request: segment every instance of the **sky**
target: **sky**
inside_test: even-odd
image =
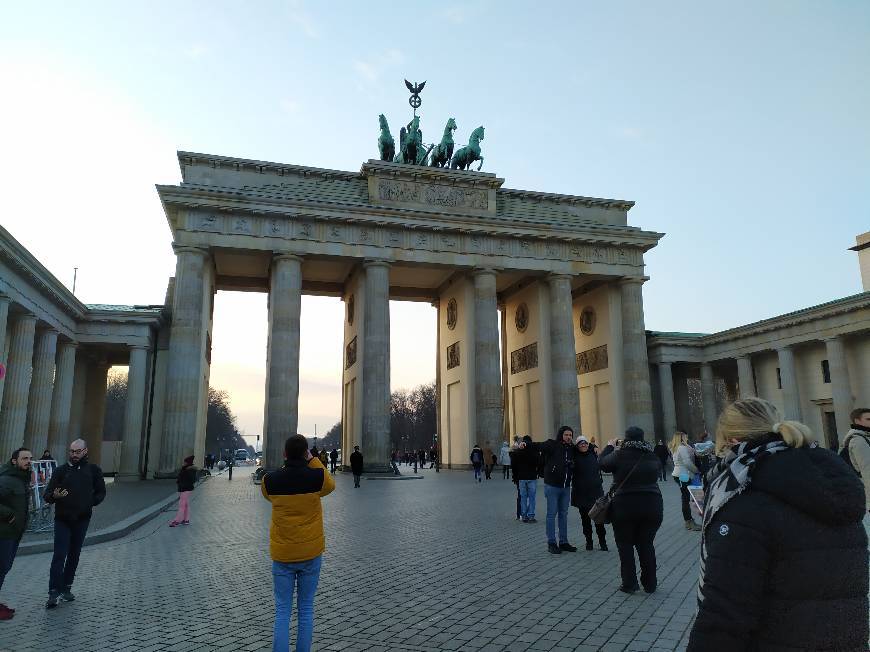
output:
[[[404,79],[427,82],[420,111],[424,140],[436,139],[448,117],[456,118],[458,143],[478,124],[486,127],[484,170],[505,178],[505,187],[633,200],[629,223],[667,235],[645,258],[649,280],[644,287],[646,327],[651,330],[713,332],[861,292],[854,236],[870,229],[870,2],[639,2],[300,2],[6,2],[0,27],[1,224],[68,286],[78,266],[76,295],[88,303],[161,304],[174,266],[171,236],[153,184],[179,182],[176,149],[352,171],[377,154],[377,115],[382,112],[398,127],[409,114]],[[228,391],[241,429],[251,437],[262,429],[266,338],[265,295],[220,292],[216,301],[211,385]],[[299,431],[323,432],[340,418],[342,304],[335,298],[303,297]],[[391,303],[392,388],[429,382],[435,375],[435,312],[428,304]]]

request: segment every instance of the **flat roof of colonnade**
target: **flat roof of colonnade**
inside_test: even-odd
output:
[[[607,279],[643,276],[643,254],[658,243],[664,234],[628,225],[628,212],[635,203],[629,201],[502,188],[504,180],[488,172],[462,171],[370,160],[353,172],[179,151],[182,184],[157,186],[176,245],[208,248],[215,262],[218,289],[265,291],[273,253],[294,253],[304,257],[303,288],[304,293],[338,295],[355,266],[366,258],[391,261],[391,294],[399,298],[430,300],[455,272],[487,266],[499,270],[499,292],[533,277],[553,273],[571,274],[575,290]]]

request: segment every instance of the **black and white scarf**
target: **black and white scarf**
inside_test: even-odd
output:
[[[644,441],[624,440],[621,444],[621,448],[635,448],[647,452],[652,452],[653,450],[652,446],[648,443]]]
[[[778,435],[772,433],[760,442],[757,440],[744,442],[731,448],[724,457],[708,474],[709,483],[707,488],[703,518],[700,575],[698,591],[698,603],[704,602],[703,592],[707,550],[706,552],[706,531],[713,518],[731,499],[747,490],[751,484],[753,472],[758,462],[771,455],[788,449],[789,447]]]

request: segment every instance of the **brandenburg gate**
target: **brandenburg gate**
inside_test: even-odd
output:
[[[491,173],[428,165],[402,158],[406,143],[404,127],[400,157],[381,145],[381,159],[364,162],[359,171],[340,171],[179,151],[182,183],[157,186],[172,232],[178,268],[170,286],[171,318],[167,352],[158,359],[158,391],[164,397],[151,426],[160,430],[159,474],[174,473],[185,454],[203,455],[214,292],[221,290],[268,292],[268,342],[264,442],[265,467],[280,465],[284,439],[297,431],[301,300],[302,294],[339,296],[345,304],[342,382],[343,450],[360,444],[368,469],[386,468],[390,450],[390,300],[426,301],[437,307],[437,385],[439,441],[442,464],[464,466],[473,443],[496,445],[511,436],[529,434],[540,441],[564,423],[601,441],[634,424],[653,432],[653,413],[643,315],[644,254],[663,236],[627,224],[632,202],[503,188],[504,180]]]

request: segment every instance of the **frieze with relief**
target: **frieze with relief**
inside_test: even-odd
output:
[[[535,342],[510,353],[511,355],[511,375],[539,367],[538,366],[538,356],[537,343]]]
[[[455,208],[479,210],[488,210],[488,194],[486,190],[479,189],[455,187],[433,184],[424,184],[406,181],[377,179],[377,195],[379,200],[387,202],[421,204],[441,208]]]
[[[460,342],[455,342],[448,346],[446,351],[447,357],[447,370],[459,367],[461,362],[460,357]]]
[[[608,359],[607,344],[576,354],[576,373],[580,375],[596,371],[603,370],[608,368]]]
[[[386,229],[362,224],[355,227],[346,223],[311,219],[315,216],[281,217],[212,213],[188,211],[186,222],[186,230],[221,234],[260,236],[353,244],[377,244],[403,249],[437,251],[537,259],[541,258],[604,264],[636,266],[642,264],[642,254],[637,248],[607,244],[562,243],[475,233],[437,232],[418,227],[412,228],[394,227]],[[408,182],[390,181],[388,183],[422,186]]]

